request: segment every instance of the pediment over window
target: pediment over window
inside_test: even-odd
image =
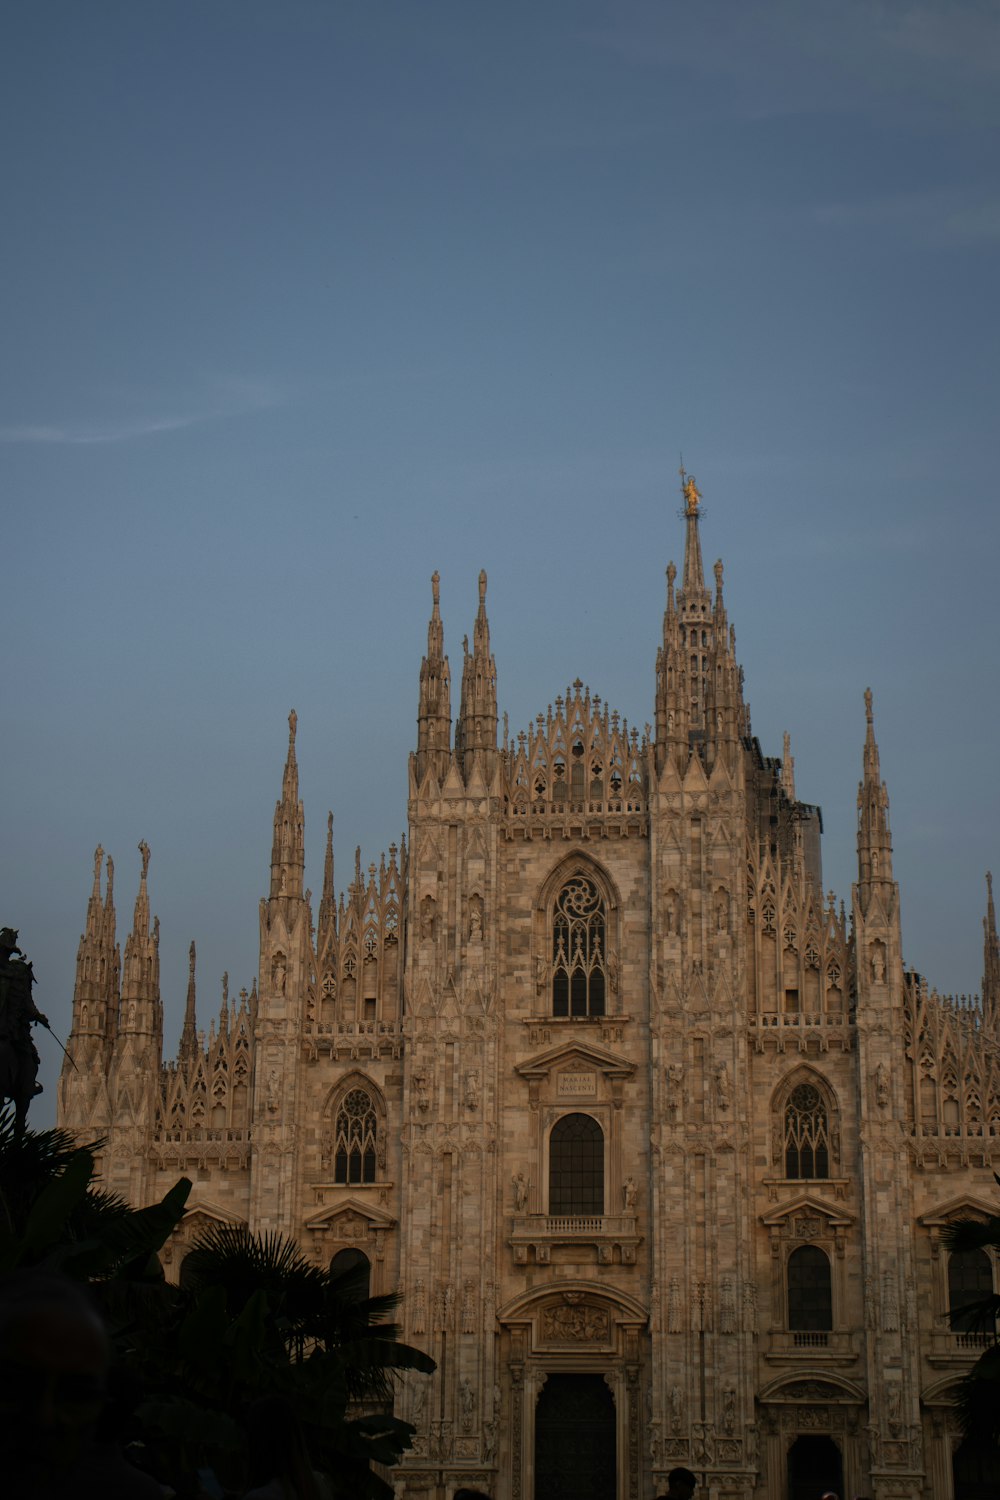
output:
[[[811,1195],[804,1195],[762,1216],[760,1222],[772,1231],[772,1235],[781,1234],[799,1240],[808,1240],[841,1234],[856,1222],[854,1217]]]
[[[635,1064],[604,1049],[585,1042],[573,1041],[554,1047],[516,1066],[515,1071],[529,1082],[539,1082],[557,1071],[591,1070],[602,1073],[609,1080],[622,1080],[633,1077],[636,1070]]]
[[[965,1195],[948,1201],[930,1212],[918,1217],[918,1223],[927,1228],[939,1228],[963,1219],[971,1219],[980,1221],[996,1217],[998,1212],[996,1205],[970,1195]]]
[[[393,1216],[374,1205],[352,1197],[322,1208],[305,1219],[305,1227],[311,1231],[338,1230],[337,1238],[364,1238],[378,1230],[383,1231],[394,1228],[398,1221]],[[353,1230],[356,1225],[360,1233],[345,1233],[348,1229]]]
[[[226,1209],[209,1200],[200,1200],[193,1203],[189,1203],[181,1223],[188,1232],[195,1227],[197,1231],[219,1225],[245,1227],[248,1219],[231,1209]]]

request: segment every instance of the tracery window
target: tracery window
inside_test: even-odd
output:
[[[825,1252],[817,1246],[808,1245],[799,1247],[790,1254],[787,1265],[788,1328],[793,1331],[829,1331],[833,1328],[832,1309],[832,1287],[830,1261]]]
[[[604,903],[594,882],[583,875],[576,875],[566,883],[557,898],[553,926],[552,979],[553,1015],[580,1017],[605,1015],[606,993],[606,923]]]
[[[352,1088],[344,1097],[338,1108],[335,1125],[334,1182],[346,1184],[375,1182],[376,1178],[377,1158],[376,1150],[377,1116],[374,1101],[363,1088]]]
[[[959,1312],[993,1297],[993,1270],[988,1254],[983,1249],[974,1249],[951,1252],[948,1267],[949,1307],[951,1314],[951,1328],[955,1333],[986,1332],[991,1321],[973,1311]]]
[[[549,1214],[553,1216],[588,1215],[604,1215],[604,1134],[599,1123],[590,1115],[575,1113],[561,1117],[552,1128],[549,1143]]]
[[[826,1179],[829,1175],[829,1125],[827,1111],[819,1091],[812,1083],[801,1083],[791,1090],[785,1109],[784,1120],[784,1143],[785,1177],[791,1179]]]

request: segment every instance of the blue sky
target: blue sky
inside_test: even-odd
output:
[[[200,1013],[215,1013],[224,968],[234,991],[251,981],[290,706],[297,708],[310,885],[320,888],[326,808],[334,809],[338,886],[400,836],[433,569],[440,569],[446,642],[455,672],[485,566],[501,703],[515,732],[578,676],[639,726],[650,718],[667,559],[680,557],[678,453],[705,493],[705,562],[721,556],[756,732],[772,755],[790,730],[800,795],[824,807],[826,882],[849,900],[865,686],[872,685],[902,891],[905,959],[945,991],[979,988],[985,868],[1000,866],[997,773],[997,262],[1000,243],[1000,14],[991,3],[504,3],[37,3],[5,8],[0,59],[4,168],[0,464],[6,523],[4,757],[7,782],[0,918],[17,926],[39,974],[38,1001],[64,1035],[96,843],[114,854],[121,939],[130,926],[142,837],[151,845],[151,903],[159,915],[168,1049],[177,1041],[191,937],[198,941]],[[45,1122],[59,1053],[44,1036]]]

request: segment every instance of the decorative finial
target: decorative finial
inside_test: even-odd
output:
[[[297,724],[297,714],[293,707],[288,716],[289,734],[289,741],[291,747],[295,743]]]
[[[440,598],[440,574],[436,569],[431,578],[432,586],[432,600],[435,607],[439,606]]]
[[[332,811],[328,811],[327,827],[328,835],[332,836],[334,818]]]
[[[478,581],[480,605],[483,606],[485,602],[487,587],[487,574],[485,569],[480,570]]]
[[[716,561],[713,569],[717,587],[717,591],[721,593],[723,582],[723,561],[720,559]]]
[[[195,973],[196,959],[196,946],[194,940],[192,940],[189,947],[189,973],[192,977]]]
[[[141,840],[138,847],[142,860],[142,868],[141,877],[144,882],[146,880],[150,857],[150,850],[148,845],[145,840]]]
[[[872,725],[873,721],[873,696],[870,688],[866,688],[864,695],[867,725]]]
[[[988,899],[993,900],[993,894],[992,873],[988,871],[986,873],[986,879],[988,890]]]
[[[100,872],[104,852],[102,847],[99,843],[94,854],[94,880],[95,886],[99,886]]]

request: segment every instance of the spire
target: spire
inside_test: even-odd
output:
[[[418,718],[418,740],[416,756],[416,773],[418,782],[422,780],[428,769],[432,770],[439,781],[443,781],[450,759],[451,743],[450,671],[447,657],[443,653],[443,629],[440,612],[439,573],[435,571],[432,577],[432,612],[428,627],[427,650],[421,664]]]
[[[863,756],[863,776],[858,793],[858,834],[859,888],[863,911],[867,909],[868,899],[876,887],[891,886],[893,882],[891,837],[888,816],[889,800],[885,783],[881,780],[878,748],[874,733],[871,689],[865,689],[866,735]]]
[[[160,1037],[162,1033],[162,1019],[159,989],[159,919],[154,917],[151,930],[148,890],[149,847],[143,839],[138,846],[142,861],[140,882],[134,910],[133,926],[125,945],[121,999],[119,1013],[119,1034],[140,1032]]]
[[[222,978],[222,995],[220,1007],[218,1034],[222,1039],[228,1036],[230,1018],[229,995],[229,976],[228,971],[224,971]]]
[[[297,714],[293,708],[288,715],[289,733],[288,749],[283,775],[281,799],[276,803],[271,865],[271,897],[301,898],[304,867],[304,818],[303,805],[299,798],[298,773],[295,749]]]
[[[1000,1012],[1000,942],[998,934],[991,873],[987,872],[986,877],[988,894],[987,913],[983,921],[984,931],[984,969],[982,985],[983,1016],[995,1022]]]
[[[783,749],[781,769],[781,786],[789,802],[796,802],[794,771],[794,759],[791,754],[789,732],[785,731],[783,735]]]
[[[144,839],[137,845],[141,856],[141,870],[140,883],[135,905],[132,934],[136,936],[148,937],[150,917],[147,879],[150,856],[150,850]]]
[[[318,913],[316,953],[321,961],[333,942],[336,931],[336,901],[334,887],[333,813],[328,811],[323,884]]]
[[[197,1050],[196,997],[196,945],[192,939],[189,949],[189,971],[184,1019],[179,1050],[180,1061],[184,1064],[190,1064],[195,1058]]]
[[[119,966],[116,942],[112,889],[113,881],[113,864],[109,857],[107,863],[108,877],[106,901],[101,900],[101,874],[104,857],[103,848],[98,844],[94,854],[93,881],[86,912],[85,931],[81,934],[77,956],[73,998],[70,1051],[74,1060],[64,1062],[63,1074],[78,1076],[73,1064],[79,1065],[82,1060],[99,1058],[106,1063],[113,1039],[118,1006]]]
[[[487,573],[481,569],[478,580],[479,603],[473,634],[473,650],[469,654],[467,639],[465,643],[460,711],[455,730],[455,755],[466,782],[471,774],[474,755],[477,750],[483,753],[483,771],[487,781],[491,778],[497,745],[496,663],[490,651],[490,638],[486,607]]]
[[[715,599],[705,585],[700,544],[701,495],[693,478],[681,467],[686,537],[682,588],[675,594],[676,569],[672,561],[667,570],[667,603],[663,627],[663,643],[656,656],[656,767],[661,772],[668,757],[683,776],[692,753],[699,755],[708,771],[722,755],[731,771],[735,769],[740,740],[746,733],[747,713],[743,698],[741,672],[735,658],[735,636],[728,625],[723,594],[723,566],[721,560],[714,563]]]
[[[701,494],[693,475],[688,475],[681,462],[680,474],[685,505],[684,510],[686,526],[685,553],[683,579],[683,592],[688,602],[693,602],[694,596],[705,592],[705,586],[699,532]]]

